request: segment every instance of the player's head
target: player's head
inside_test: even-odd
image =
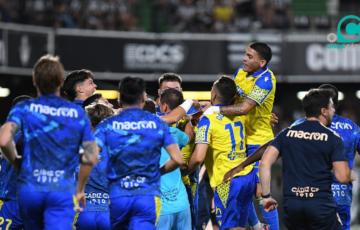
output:
[[[64,93],[68,98],[68,99],[72,101],[75,99],[84,100],[93,95],[96,90],[97,86],[94,82],[94,76],[92,72],[88,70],[84,69],[80,70],[77,70],[70,72],[68,76],[66,77],[63,88]]]
[[[326,121],[326,125],[330,125],[331,124],[332,118],[335,112],[335,110],[332,98],[333,98],[334,94],[332,90],[324,89],[311,89],[305,96],[302,101],[302,104],[307,118],[313,117],[317,118],[322,119]]]
[[[43,95],[59,92],[60,88],[64,81],[64,68],[62,64],[57,56],[48,55],[44,55],[37,61],[34,67],[33,72],[33,82],[39,93]]]
[[[161,93],[165,90],[171,88],[181,91],[182,91],[182,87],[181,86],[182,82],[182,78],[178,74],[174,73],[165,73],[161,75],[158,80],[159,86],[158,93],[159,97]]]
[[[272,57],[272,53],[271,49],[266,43],[258,42],[254,42],[249,45],[246,49],[246,51],[243,60],[243,69],[245,72],[252,73],[257,71],[266,66],[270,61]]]
[[[147,111],[154,114],[156,113],[156,102],[150,98],[147,98],[144,105],[143,110]]]
[[[83,107],[90,106],[88,105],[102,104],[110,108],[113,108],[113,105],[105,98],[101,96],[103,95],[99,94],[93,94],[93,95],[87,98],[83,103]]]
[[[230,77],[224,75],[217,79],[214,83],[211,92],[211,103],[214,104],[230,105],[233,104],[237,92],[236,87],[236,85],[233,79]]]
[[[174,109],[181,104],[184,100],[182,92],[172,88],[170,88],[165,90],[164,90],[160,96],[160,108],[161,112],[169,112]]]
[[[126,77],[120,82],[119,87],[119,102],[123,107],[136,106],[140,107],[142,108],[145,102],[146,98],[145,86],[145,82],[143,79],[136,77]]]
[[[95,104],[85,107],[85,109],[90,119],[92,126],[93,127],[94,127],[104,119],[110,116],[114,115],[114,111],[110,108],[109,107],[102,104]]]
[[[21,95],[16,97],[12,100],[12,106],[14,106],[18,103],[22,101],[24,101],[32,98],[31,96],[25,95]]]
[[[321,85],[317,88],[322,89],[327,89],[332,90],[334,94],[333,95],[332,99],[334,104],[334,107],[337,108],[338,104],[338,96],[339,92],[337,88],[334,85],[330,84],[323,84]]]

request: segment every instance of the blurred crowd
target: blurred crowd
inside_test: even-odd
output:
[[[284,29],[299,28],[328,28],[335,25],[340,13],[349,10],[359,8],[359,3],[355,0],[319,0],[315,1],[309,0],[14,0],[10,1],[0,0],[0,21],[48,26],[58,28],[73,28],[96,29],[126,31],[165,32],[237,32],[268,28]]]

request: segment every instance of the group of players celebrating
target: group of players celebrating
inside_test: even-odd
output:
[[[226,229],[245,229],[247,225],[254,229],[280,229],[276,202],[270,195],[270,167],[279,155],[283,157],[283,165],[290,164],[293,170],[284,167],[284,192],[285,224],[290,229],[350,229],[350,213],[352,190],[350,172],[356,152],[360,150],[360,140],[359,127],[352,121],[334,114],[337,103],[337,90],[334,86],[327,84],[310,91],[303,101],[306,117],[282,132],[274,139],[272,124],[277,123],[277,117],[272,113],[276,87],[276,77],[268,67],[272,54],[270,47],[266,43],[256,42],[247,46],[242,67],[231,77],[222,75],[212,84],[210,104],[200,104],[196,101],[183,98],[180,75],[165,72],[159,79],[158,99],[154,102],[147,98],[144,79],[126,76],[119,84],[119,109],[114,109],[112,105],[99,94],[94,94],[96,89],[92,72],[87,70],[72,71],[64,80],[64,68],[58,58],[50,55],[42,56],[33,67],[33,83],[39,96],[35,98],[23,97],[15,101],[6,121],[0,129],[0,145],[2,152],[0,179],[0,226],[5,229],[111,229],[196,229],[198,205],[193,178],[198,182],[198,175],[206,171],[211,189],[211,200],[213,228]],[[259,222],[253,200],[259,201],[264,224]],[[342,224],[335,218],[338,212]],[[259,179],[259,160],[262,156]]]

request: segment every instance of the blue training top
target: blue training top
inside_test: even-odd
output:
[[[23,153],[21,167],[18,178],[18,186],[25,186],[31,191],[39,191],[46,192],[50,191],[67,192],[75,192],[75,184],[74,175],[76,167],[79,165],[79,149],[82,143],[86,141],[94,141],[89,120],[84,110],[80,107],[55,95],[51,94],[41,96],[37,98],[18,103],[10,112],[7,121],[16,123],[19,127],[20,131],[23,135]]]
[[[101,148],[105,148],[109,156],[107,175],[109,182],[110,197],[113,198],[120,196],[139,195],[160,195],[159,186],[160,178],[159,163],[161,152],[161,148],[175,143],[169,131],[169,127],[158,117],[146,111],[136,108],[128,108],[117,115],[106,119],[97,126],[95,133],[96,141]]]

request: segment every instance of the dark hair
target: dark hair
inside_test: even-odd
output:
[[[230,77],[224,75],[219,78],[219,79],[215,81],[213,86],[219,95],[220,97],[221,104],[226,105],[230,105],[234,103],[235,97],[237,93],[236,85],[233,79]]]
[[[272,51],[270,47],[265,43],[259,42],[253,42],[255,43],[251,43],[249,47],[255,50],[259,55],[261,57],[266,61],[266,63],[267,65],[270,61],[272,57]]]
[[[123,104],[132,105],[140,103],[142,101],[143,95],[145,92],[145,82],[143,79],[136,77],[126,77],[119,83],[120,103]]]
[[[90,119],[92,126],[93,127],[94,127],[98,124],[104,119],[110,116],[114,115],[114,111],[110,108],[104,105],[100,104],[96,104],[93,106],[89,106],[85,108],[86,111]]]
[[[56,90],[63,84],[64,80],[64,68],[62,64],[57,56],[48,55],[44,55],[37,61],[34,67],[33,74],[33,78],[35,86],[39,89],[40,93],[45,95],[55,93]]]
[[[325,89],[332,90],[334,94],[332,98],[335,108],[337,107],[338,103],[338,92],[339,92],[337,88],[334,85],[330,84],[323,84],[318,87],[320,89]]]
[[[179,82],[180,86],[182,83],[182,79],[179,74],[173,73],[165,73],[161,75],[158,80],[159,86],[160,87],[163,82],[168,81],[174,81]]]
[[[85,107],[95,102],[98,102],[96,101],[102,97],[102,95],[100,94],[95,94],[91,96],[86,99],[83,103],[83,107]]]
[[[94,79],[94,75],[93,74],[90,70],[82,69],[80,70],[76,70],[69,73],[66,78],[64,82],[63,89],[63,91],[67,98],[72,101],[73,100],[75,99],[77,95],[76,90],[76,85],[79,83],[83,82],[89,78]]]
[[[143,110],[147,111],[154,114],[156,113],[156,105],[155,101],[149,98],[145,101],[145,104],[143,108]]]
[[[332,90],[326,89],[311,89],[305,96],[302,101],[302,103],[305,113],[306,117],[318,117],[321,113],[321,109],[324,108],[328,108],[330,101],[334,94]]]
[[[12,100],[12,105],[10,106],[14,106],[18,103],[22,101],[24,101],[32,98],[31,96],[25,95],[21,95],[16,97]]]
[[[175,89],[170,88],[165,90],[164,90],[160,96],[160,103],[168,105],[171,110],[175,109],[175,108],[181,104],[184,100],[182,92],[179,91]]]

